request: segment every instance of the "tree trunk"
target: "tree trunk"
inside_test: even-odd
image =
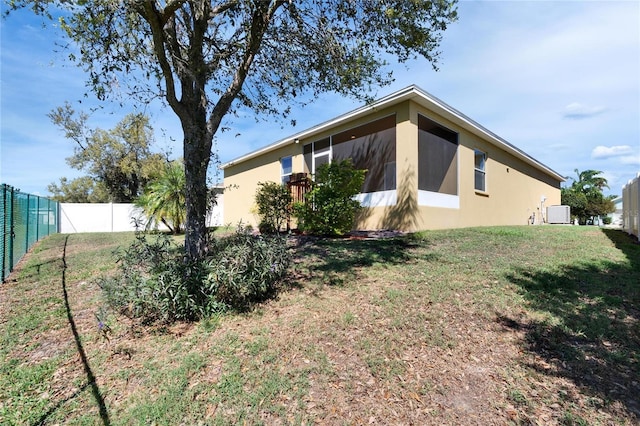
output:
[[[195,123],[189,124],[183,124],[184,136],[184,159],[186,183],[185,257],[187,262],[193,262],[201,259],[206,255],[207,239],[206,216],[207,208],[207,169],[209,165],[212,137],[207,134],[206,125],[199,126]]]

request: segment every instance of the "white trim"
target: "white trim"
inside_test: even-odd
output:
[[[486,168],[487,170],[487,165],[488,157],[487,153],[481,150],[476,148],[474,151],[474,187],[475,191],[479,191],[484,193],[488,193],[487,184],[487,178],[486,180],[487,173]],[[483,188],[477,188],[475,180],[475,172],[479,172],[482,173],[483,181]],[[482,168],[476,167],[476,161],[475,163],[476,157],[481,153],[483,157]]]
[[[458,195],[452,195],[429,191],[422,190],[418,190],[418,205],[420,206],[437,207],[441,208],[458,209],[460,208],[460,199]]]
[[[285,177],[289,177],[290,178],[293,173],[293,157],[291,156],[285,156],[280,158],[281,174],[281,183],[285,184]],[[289,173],[284,173],[284,169],[283,160],[286,160],[284,159],[289,159],[290,163],[291,163],[290,168],[291,169]]]
[[[369,193],[363,193],[357,194],[354,198],[359,201],[363,207],[378,207],[393,206],[397,204],[397,190],[388,190],[386,191],[381,191]]]

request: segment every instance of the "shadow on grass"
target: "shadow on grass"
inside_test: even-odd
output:
[[[425,245],[425,243],[406,236],[402,237],[367,239],[312,239],[296,248],[298,252],[297,259],[303,259],[306,270],[301,271],[298,265],[298,275],[293,284],[302,287],[305,281],[320,279],[330,285],[341,285],[347,279],[356,277],[359,268],[372,266],[376,264],[383,266],[405,263],[411,261],[413,257],[410,249]]]
[[[627,262],[594,261],[562,266],[560,270],[518,270],[508,276],[509,280],[521,288],[532,309],[550,314],[555,320],[540,320],[524,324],[509,318],[498,318],[503,325],[525,331],[527,350],[540,356],[548,365],[529,365],[541,373],[555,375],[569,379],[590,396],[604,406],[617,402],[636,418],[640,418],[640,401],[637,397],[640,392],[640,246],[621,231],[603,230],[607,237],[627,256]]]
[[[96,382],[95,376],[91,369],[73,316],[70,305],[68,295],[66,279],[67,264],[66,259],[66,252],[69,236],[67,235],[64,241],[62,260],[62,270],[61,274],[62,288],[67,316],[75,341],[77,349],[81,359],[87,379],[87,383],[85,384],[77,391],[69,397],[59,402],[42,416],[36,424],[41,425],[46,424],[47,419],[61,406],[66,402],[74,398],[82,392],[85,388],[90,387],[99,409],[99,413],[103,424],[106,426],[110,425],[110,420],[104,399]]]

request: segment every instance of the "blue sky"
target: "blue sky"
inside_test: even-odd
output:
[[[463,1],[459,3],[459,20],[444,33],[438,73],[423,60],[393,66],[396,81],[390,86],[380,88],[374,97],[381,97],[412,84],[418,85],[563,175],[574,176],[574,170],[594,169],[603,171],[612,188],[606,193],[619,195],[623,185],[640,171],[640,1],[550,1],[538,2],[504,1],[481,2]],[[40,22],[27,12],[19,12],[2,21],[0,32],[0,128],[0,180],[29,193],[47,195],[46,186],[63,176],[76,177],[83,173],[69,168],[64,159],[73,153],[73,145],[45,115],[66,101],[85,111],[102,106],[92,114],[89,123],[92,127],[111,128],[134,107],[115,104],[100,104],[91,96],[85,98],[84,73],[65,60],[65,55],[56,45],[65,41],[55,27],[43,28]],[[230,123],[231,130],[218,136],[217,148],[220,158],[224,162],[358,107],[356,101],[329,94],[304,108],[294,110],[290,118],[298,121],[295,128],[286,127],[286,123],[239,118]],[[145,111],[151,115],[158,150],[172,149],[175,156],[180,156],[182,136],[178,120],[170,110],[153,105]]]

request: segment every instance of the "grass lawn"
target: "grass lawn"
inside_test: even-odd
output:
[[[114,270],[113,249],[133,241],[132,233],[54,235],[39,243],[0,288],[0,424],[174,425],[181,424],[479,424],[545,424],[579,425],[639,424],[640,412],[640,246],[623,232],[592,227],[533,226],[480,228],[428,232],[387,240],[344,240],[302,239],[297,242],[289,289],[249,313],[224,315],[194,323],[145,326],[106,309],[94,277]]]

